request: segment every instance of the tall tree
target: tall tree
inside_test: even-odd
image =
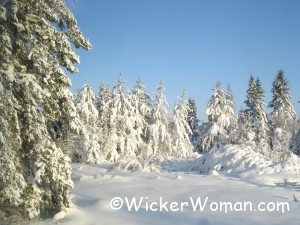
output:
[[[251,74],[249,81],[246,99],[245,102],[247,108],[245,112],[250,121],[251,130],[254,134],[247,136],[254,141],[257,146],[258,151],[263,154],[269,156],[270,152],[269,143],[268,131],[267,118],[265,111],[265,106],[263,98],[264,96],[264,91],[261,83],[259,79],[255,79]]]
[[[8,56],[9,62],[1,61],[1,83],[5,93],[9,94],[10,99],[6,104],[9,109],[5,115],[14,115],[8,121],[12,126],[6,140],[13,137],[18,141],[14,145],[6,144],[6,154],[11,156],[14,162],[6,162],[9,167],[5,167],[6,171],[0,174],[1,186],[0,203],[2,208],[15,209],[7,214],[18,214],[25,218],[32,218],[42,215],[51,215],[69,206],[68,190],[72,185],[70,177],[70,167],[68,157],[56,146],[55,141],[56,136],[50,135],[49,124],[56,124],[60,121],[64,136],[68,129],[75,125],[72,120],[76,116],[73,110],[72,95],[69,90],[70,82],[63,69],[64,68],[73,73],[78,71],[73,64],[78,63],[79,59],[71,45],[88,49],[92,47],[82,35],[75,19],[62,0],[53,0],[49,1],[35,0],[27,1],[26,0],[3,2],[0,7],[0,28],[1,42],[5,42],[0,58]],[[16,183],[8,181],[7,174],[11,174],[12,178],[18,176],[20,183],[16,191],[19,201],[13,201],[9,195],[9,190],[15,187]],[[12,102],[14,106],[10,107]]]
[[[291,143],[293,135],[297,132],[295,130],[297,122],[296,119],[296,114],[292,105],[290,101],[291,97],[287,79],[285,78],[284,71],[279,70],[277,74],[273,83],[272,90],[273,97],[271,103],[270,101],[269,106],[272,110],[270,117],[271,138],[273,151],[273,155],[275,160],[284,160],[290,153]]]

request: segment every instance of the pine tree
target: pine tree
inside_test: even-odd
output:
[[[203,149],[207,151],[213,148],[216,148],[226,144],[230,144],[229,138],[231,131],[232,122],[235,120],[234,111],[232,107],[233,104],[231,100],[227,98],[227,93],[221,89],[221,83],[218,81],[215,86],[213,95],[209,101],[205,112],[208,119],[208,123],[201,126],[205,127],[204,132],[200,138],[200,143],[199,144]]]
[[[190,139],[192,143],[195,143],[196,141],[199,137],[199,132],[198,128],[199,120],[197,117],[197,110],[195,102],[195,100],[190,98],[188,100],[188,111],[187,120],[189,127],[191,130]]]
[[[179,101],[175,106],[173,114],[171,130],[172,150],[172,155],[176,156],[177,157],[185,157],[191,155],[193,151],[193,146],[190,141],[189,139],[189,135],[191,132],[191,130],[188,123],[187,124],[187,120],[189,109],[188,101],[186,99],[186,91],[184,90],[182,94],[179,98],[178,97]]]
[[[250,143],[253,139],[259,152],[267,156],[270,154],[269,143],[268,131],[267,118],[266,114],[264,110],[264,102],[263,98],[265,94],[260,81],[257,77],[256,81],[251,74],[249,81],[246,99],[245,103],[247,107],[245,111],[250,123],[251,129],[251,134],[253,131],[253,135],[248,136]]]
[[[96,98],[96,102],[95,104],[97,109],[99,113],[99,117],[101,117],[101,115],[103,112],[105,105],[108,104],[109,101],[111,96],[111,92],[109,88],[110,87],[105,86],[104,82],[102,81],[101,80],[99,88],[99,92]]]
[[[134,126],[134,130],[136,134],[135,136],[137,147],[137,151],[138,149],[137,155],[142,155],[145,153],[145,149],[147,149],[146,142],[146,131],[151,119],[151,113],[152,109],[151,100],[150,96],[147,94],[145,88],[141,79],[138,79],[134,88],[132,92],[131,91],[130,99],[132,103],[133,110],[133,114],[132,117]]]
[[[278,161],[286,159],[290,153],[291,143],[293,135],[296,133],[296,129],[295,125],[297,124],[296,119],[296,114],[292,105],[290,101],[291,97],[290,91],[288,86],[288,82],[282,70],[279,70],[273,83],[272,92],[273,96],[272,100],[269,104],[269,106],[272,110],[270,117],[271,136],[273,155],[274,160],[278,160]]]
[[[32,1],[5,1],[0,8],[0,23],[1,41],[5,42],[2,54],[0,58],[9,56],[9,64],[4,66],[5,62],[1,61],[1,65],[3,76],[1,83],[4,90],[2,93],[10,95],[10,100],[3,104],[10,109],[4,113],[13,119],[6,120],[10,123],[9,136],[4,135],[5,142],[11,138],[18,140],[14,145],[8,144],[4,145],[6,155],[12,157],[13,163],[9,161],[4,163],[11,166],[5,167],[6,171],[0,179],[3,183],[4,189],[0,196],[1,208],[12,208],[17,209],[9,214],[15,214],[17,210],[23,218],[33,218],[41,215],[46,216],[57,212],[69,206],[68,190],[71,186],[69,158],[57,147],[54,141],[56,135],[51,135],[49,128],[51,124],[57,125],[59,120],[61,137],[65,139],[68,131],[75,125],[72,120],[76,116],[73,110],[72,95],[69,90],[70,82],[63,69],[64,67],[71,72],[78,72],[72,64],[80,62],[72,47],[71,42],[77,47],[89,49],[90,45],[80,32],[75,19],[62,0],[55,0],[49,1],[36,0]],[[8,173],[12,180],[19,176],[20,183],[16,191],[20,196],[19,201],[14,201],[8,196],[9,190],[17,184],[8,180]]]
[[[26,185],[22,169],[22,163],[20,159],[18,150],[21,146],[20,129],[18,121],[17,112],[14,106],[17,105],[17,101],[13,95],[12,90],[12,80],[14,76],[13,71],[13,64],[11,63],[12,57],[12,50],[11,41],[9,36],[7,26],[0,24],[0,41],[1,45],[0,52],[0,108],[0,165],[0,212],[2,216],[0,218],[0,223],[6,224],[7,222],[3,217],[6,213],[11,214],[11,211],[18,211],[22,214],[24,213],[20,207],[24,202],[23,197]],[[6,13],[5,8],[1,7],[0,10],[0,22],[6,21]]]
[[[81,90],[80,99],[76,106],[79,118],[82,123],[84,128],[83,130],[83,134],[78,137],[76,151],[73,157],[76,162],[97,163],[102,162],[102,156],[98,139],[98,129],[97,125],[98,121],[98,111],[95,106],[95,95],[90,85],[85,84]]]
[[[252,128],[251,119],[248,111],[245,110],[241,108],[239,112],[236,129],[235,130],[233,134],[233,143],[238,144],[243,144],[241,145],[247,144],[245,145],[250,145],[253,147],[255,147],[255,134]]]
[[[105,125],[102,127],[100,136],[106,139],[101,141],[104,154],[105,158],[111,161],[115,161],[121,156],[136,156],[137,151],[136,134],[134,127],[135,126],[133,117],[134,113],[134,109],[131,101],[128,88],[126,86],[126,82],[121,74],[112,92],[111,100],[104,109],[104,110],[108,116],[107,118],[101,118],[101,122]]]
[[[273,83],[272,91],[273,97],[271,102],[269,103],[269,107],[273,109],[272,114],[278,116],[282,116],[289,119],[294,119],[296,114],[292,105],[290,101],[291,97],[290,90],[288,86],[288,82],[286,78],[285,79],[284,71],[280,70],[279,70]]]
[[[228,83],[227,89],[225,95],[226,93],[226,97],[228,101],[231,105],[231,106],[235,111],[236,106],[235,108],[235,104],[233,94],[231,88],[231,87]]]
[[[169,155],[171,152],[171,142],[168,125],[169,125],[168,111],[167,109],[168,105],[167,100],[165,94],[165,89],[163,85],[163,81],[161,81],[159,85],[155,94],[155,98],[153,107],[152,111],[152,115],[151,122],[147,129],[147,146],[148,144],[147,153],[148,156],[152,156],[157,154],[162,155]]]

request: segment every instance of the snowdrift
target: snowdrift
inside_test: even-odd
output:
[[[192,170],[198,171],[201,173],[208,173],[212,171],[221,171],[225,174],[233,174],[250,173],[259,174],[266,173],[270,174],[272,173],[287,172],[298,173],[300,168],[300,161],[298,156],[291,154],[288,160],[284,162],[275,163],[275,162],[269,160],[263,155],[255,151],[250,146],[244,145],[228,145],[223,147],[212,150],[198,158],[195,163],[192,167]]]
[[[251,182],[268,185],[300,185],[300,179],[299,175],[300,169],[300,158],[292,153],[286,161],[277,163],[270,160],[265,156],[255,151],[250,145],[228,145],[212,150],[204,155],[194,154],[188,157],[182,158],[163,156],[158,156],[148,159],[138,158],[140,157],[125,156],[121,157],[118,161],[113,164],[113,169],[118,170],[133,171],[156,172],[168,171],[171,172],[191,172],[196,173],[217,175],[221,174],[227,176],[242,178]]]
[[[191,170],[206,174],[218,175],[221,174],[223,175],[241,178],[250,182],[258,184],[284,186],[288,185],[293,186],[300,186],[300,180],[299,174],[300,170],[300,161],[299,157],[291,153],[289,157],[285,162],[276,163],[267,159],[267,158],[250,147],[246,145],[228,145],[223,147],[213,150],[199,157],[191,168]]]

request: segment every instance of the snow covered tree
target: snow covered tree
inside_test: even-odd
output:
[[[235,122],[234,109],[232,108],[233,104],[232,101],[228,97],[228,93],[221,89],[221,83],[218,81],[215,86],[213,94],[209,101],[205,112],[208,119],[208,123],[201,125],[205,128],[203,133],[199,140],[200,141],[199,145],[203,148],[202,149],[207,151],[213,148],[216,148],[226,144],[230,143],[229,139],[231,131],[231,127],[234,120]]]
[[[76,105],[78,116],[84,127],[83,134],[78,136],[79,140],[77,142],[76,150],[74,153],[73,159],[77,162],[95,163],[99,163],[102,159],[101,151],[100,150],[100,146],[98,142],[98,129],[97,125],[98,119],[98,111],[95,106],[95,95],[90,85],[85,84],[81,90],[80,100]]]
[[[80,32],[75,19],[62,0],[55,0],[47,1],[37,0],[27,1],[22,0],[18,1],[9,1],[1,2],[0,9],[0,41],[4,43],[1,47],[5,46],[1,51],[1,86],[5,90],[1,92],[10,96],[9,100],[4,103],[6,110],[4,115],[10,115],[8,123],[12,123],[8,131],[9,135],[4,135],[6,144],[0,149],[6,148],[5,155],[11,157],[10,162],[6,156],[3,163],[8,166],[3,167],[5,171],[1,178],[1,186],[0,195],[1,209],[10,207],[16,210],[9,212],[10,216],[18,213],[22,218],[32,218],[40,216],[49,216],[69,206],[68,190],[71,186],[69,159],[55,144],[56,135],[52,135],[49,124],[57,124],[60,120],[61,137],[65,139],[66,131],[76,125],[72,119],[76,116],[73,110],[72,95],[69,90],[70,82],[63,69],[64,67],[71,72],[78,72],[72,64],[80,62],[71,45],[72,42],[76,47],[90,49],[90,45]],[[15,201],[7,195],[15,184],[16,192]],[[15,144],[9,144],[11,138],[17,140]],[[9,64],[5,64],[2,57],[9,59]],[[20,179],[13,182],[16,177]]]
[[[133,128],[136,134],[135,136],[137,147],[137,151],[138,149],[137,155],[143,155],[145,150],[146,148],[147,150],[146,141],[146,131],[151,119],[151,114],[152,110],[151,99],[149,95],[146,92],[145,88],[141,79],[138,79],[134,88],[131,94],[130,95],[130,99],[132,104],[133,110],[132,121],[134,125],[134,127]]]
[[[272,110],[270,117],[271,139],[272,143],[272,147],[274,160],[283,160],[290,154],[291,140],[295,132],[296,134],[295,126],[297,123],[296,118],[296,114],[292,105],[290,101],[291,97],[290,91],[288,86],[288,82],[282,70],[279,70],[273,83],[272,92],[273,96],[272,100],[269,104],[269,106]]]
[[[188,100],[188,111],[187,120],[190,130],[191,130],[190,139],[192,143],[195,143],[198,138],[199,138],[199,132],[198,128],[199,120],[197,117],[197,110],[195,102],[195,100],[190,98]]]
[[[298,116],[297,119],[295,121],[295,125],[293,127],[295,131],[292,136],[291,141],[291,149],[293,153],[299,156],[300,156],[300,119]]]
[[[23,203],[23,197],[26,187],[26,183],[23,175],[22,166],[22,162],[20,159],[18,150],[21,146],[20,129],[17,114],[15,107],[17,105],[17,101],[13,95],[12,90],[12,79],[14,79],[14,67],[12,61],[13,58],[11,40],[8,31],[7,24],[3,23],[7,20],[6,14],[6,10],[4,7],[0,7],[0,42],[1,46],[0,51],[0,127],[0,205],[0,223],[6,224],[8,221],[2,216],[7,217],[7,214],[15,214],[14,211],[24,215],[23,209],[21,207]]]
[[[130,98],[129,91],[125,84],[126,82],[121,74],[115,86],[112,91],[111,101],[104,107],[105,115],[109,116],[105,118],[101,117],[101,123],[105,124],[101,127],[100,136],[105,139],[101,141],[104,154],[105,158],[111,161],[115,161],[121,156],[136,156],[136,153],[138,150],[136,137],[137,138],[134,121],[133,115],[135,115],[133,106]]]
[[[253,135],[249,135],[248,137],[256,143],[258,151],[264,155],[269,156],[270,152],[269,143],[268,130],[267,117],[264,108],[264,101],[263,99],[264,95],[264,91],[261,84],[260,80],[257,78],[256,80],[251,74],[249,81],[246,99],[245,102],[247,108],[245,111],[245,113],[248,117]]]
[[[110,87],[105,86],[104,82],[102,81],[101,80],[99,88],[99,92],[97,96],[96,97],[96,102],[95,104],[97,109],[99,113],[99,117],[101,117],[102,111],[103,113],[104,105],[108,104],[109,101],[111,96],[111,92],[109,88]]]
[[[190,141],[189,136],[191,132],[191,130],[188,123],[187,124],[187,120],[189,109],[188,101],[186,99],[186,91],[184,90],[182,94],[179,98],[179,102],[176,104],[173,112],[173,116],[171,126],[171,131],[172,151],[172,155],[178,157],[185,157],[191,155],[193,151],[193,146]]]
[[[152,156],[157,154],[164,155],[169,155],[171,152],[171,141],[170,137],[168,123],[169,125],[168,112],[167,108],[168,106],[167,100],[165,94],[165,89],[163,85],[163,81],[161,81],[159,85],[155,94],[155,100],[152,111],[152,116],[150,124],[147,129],[147,146],[148,144],[147,153],[148,156]]]
[[[232,108],[235,110],[235,104],[233,94],[231,88],[231,87],[228,83],[227,89],[225,95],[226,93],[226,98],[227,98],[229,103],[230,103]]]
[[[245,110],[241,108],[241,110],[239,111],[236,128],[233,133],[232,137],[234,145],[235,144],[243,144],[250,145],[253,147],[255,147],[255,134],[252,128],[251,120],[248,111]]]

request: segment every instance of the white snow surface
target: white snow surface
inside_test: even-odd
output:
[[[56,220],[32,221],[27,224],[47,224],[102,225],[110,224],[151,225],[155,224],[172,225],[176,224],[203,225],[252,224],[281,224],[298,225],[300,220],[300,202],[296,200],[300,199],[300,180],[296,164],[300,158],[292,156],[289,163],[273,163],[246,146],[227,146],[197,157],[196,155],[184,160],[172,158],[166,159],[158,158],[149,163],[135,161],[130,164],[135,165],[139,163],[139,167],[127,167],[123,169],[132,169],[136,172],[125,170],[119,170],[124,163],[114,164],[108,163],[84,165],[74,164],[72,178],[75,185],[71,193],[73,205],[66,213],[62,212],[55,216]],[[143,202],[139,211],[129,212],[125,204],[120,210],[115,211],[110,208],[110,201],[115,197],[127,198],[142,197],[150,202],[159,202],[161,196],[163,201],[174,202],[184,202],[189,201],[191,196],[196,201],[198,196],[204,201],[207,196],[209,202],[203,211],[193,211],[191,206],[185,207],[183,211],[171,212],[172,211],[152,212],[146,210],[146,201]],[[261,202],[288,202],[290,212],[257,212],[252,211],[240,212],[214,212],[209,209],[210,202],[238,202],[251,201],[254,208]],[[122,162],[127,161],[124,157]]]

